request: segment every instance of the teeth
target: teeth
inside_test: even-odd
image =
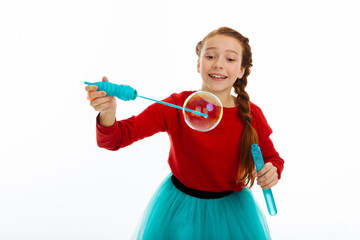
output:
[[[211,75],[210,76],[212,77],[225,79],[226,77],[225,76]]]

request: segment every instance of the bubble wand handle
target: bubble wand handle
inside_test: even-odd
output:
[[[161,104],[180,109],[185,109],[183,110],[187,111],[200,115],[204,117],[208,117],[208,115],[203,113],[186,108],[181,107],[176,105],[164,102],[141,96],[138,95],[136,90],[133,88],[129,86],[125,85],[120,85],[108,82],[98,82],[92,83],[88,82],[84,82],[85,84],[90,85],[95,85],[98,87],[98,91],[105,91],[107,95],[113,96],[125,101],[134,100],[138,97],[139,97],[156,102]]]
[[[266,203],[268,210],[269,214],[272,216],[276,215],[277,214],[277,210],[273,196],[271,188],[267,189],[262,189]],[[260,148],[259,147],[256,143],[251,146],[251,150],[252,154],[255,164],[258,173],[264,166],[264,163]]]
[[[90,85],[95,85],[98,87],[98,91],[105,91],[107,95],[113,96],[125,101],[134,100],[136,99],[137,95],[137,91],[131,87],[130,86],[114,84],[109,82],[96,82],[94,83],[84,82],[85,84]]]

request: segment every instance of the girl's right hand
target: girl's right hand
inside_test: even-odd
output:
[[[115,114],[116,110],[116,98],[112,96],[108,96],[105,91],[97,91],[98,87],[95,85],[89,85],[85,87],[85,89],[88,93],[88,98],[86,98],[90,101],[90,105],[97,111],[103,113],[114,112]],[[104,81],[108,82],[107,76],[106,78],[105,75],[102,79],[103,83]]]

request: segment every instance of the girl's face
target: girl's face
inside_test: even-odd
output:
[[[201,75],[203,81],[201,90],[211,92],[215,94],[229,94],[236,79],[242,77],[244,73],[244,68],[241,67],[242,52],[242,48],[238,40],[232,37],[221,35],[216,35],[206,40],[201,51],[197,66],[197,70]]]

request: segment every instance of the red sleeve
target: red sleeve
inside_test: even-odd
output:
[[[158,103],[154,103],[147,108],[137,116],[133,116],[127,119],[115,122],[113,126],[105,127],[100,125],[97,116],[96,129],[96,133],[97,143],[99,147],[104,148],[110,150],[118,150],[146,137],[152,136],[154,133],[166,131],[167,128],[166,119],[169,118],[169,110],[165,109],[163,105]],[[173,98],[171,96],[168,98],[163,100],[163,101],[171,103],[173,102]]]
[[[278,152],[276,150],[270,137],[272,130],[267,121],[262,111],[259,107],[254,104],[251,104],[251,111],[253,118],[252,125],[258,133],[259,142],[259,146],[261,150],[263,158],[265,163],[270,162],[277,168],[278,178],[279,179],[281,178],[281,174],[283,170],[284,166],[284,160],[280,157]]]

